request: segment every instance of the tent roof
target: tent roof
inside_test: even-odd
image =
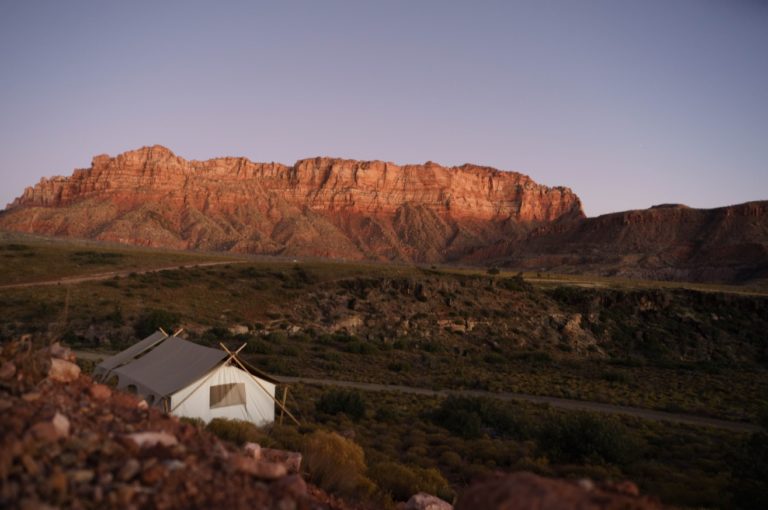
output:
[[[208,372],[228,356],[226,352],[192,343],[176,337],[170,337],[150,352],[139,358],[112,371],[119,376],[120,387],[124,387],[130,384],[134,384],[140,394],[146,395],[153,394],[157,397],[163,397],[171,394],[193,382]]]
[[[107,372],[121,365],[131,361],[140,354],[168,337],[166,333],[162,331],[156,331],[155,333],[111,357],[105,359],[97,365],[97,371]]]

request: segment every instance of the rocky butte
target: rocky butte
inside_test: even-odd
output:
[[[155,247],[214,250],[259,254],[431,263],[454,262],[497,265],[525,270],[612,275],[634,278],[759,284],[768,286],[768,200],[706,210],[671,204],[586,218],[579,199],[569,188],[541,186],[525,175],[469,164],[448,168],[432,163],[400,166],[389,162],[319,158],[300,160],[292,166],[275,163],[255,163],[243,158],[218,158],[205,161],[188,161],[157,145],[113,156],[95,156],[90,168],[75,170],[72,176],[44,179],[28,189],[0,214],[0,229],[50,235],[76,237]]]
[[[472,250],[503,239],[519,239],[533,227],[583,218],[580,200],[569,188],[541,186],[525,175],[472,165],[448,168],[432,163],[399,166],[388,162],[318,158],[301,160],[291,167],[277,163],[255,163],[243,158],[219,158],[206,161],[188,161],[157,144],[113,157],[96,155],[90,168],[75,170],[72,176],[43,179],[10,204],[0,218],[0,229],[85,238],[157,247],[190,248],[280,255],[430,262],[457,260]]]

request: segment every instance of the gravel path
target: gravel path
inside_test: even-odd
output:
[[[730,421],[694,415],[661,411],[589,401],[506,392],[493,392],[477,390],[436,390],[405,386],[298,377],[276,376],[275,378],[285,383],[303,383],[312,385],[333,386],[358,389],[365,391],[388,391],[430,396],[448,396],[453,395],[491,398],[508,401],[523,401],[546,404],[559,409],[586,411],[610,414],[618,414],[632,416],[655,421],[661,421],[718,428],[738,432],[757,432],[761,427],[748,423]]]
[[[759,426],[753,424],[682,413],[676,413],[635,407],[616,405],[598,402],[509,392],[494,392],[478,390],[437,390],[407,386],[302,377],[274,376],[281,383],[302,383],[311,385],[340,387],[371,391],[397,392],[428,396],[465,396],[491,398],[506,401],[524,401],[549,405],[555,408],[567,410],[627,415],[649,420],[718,428],[738,432],[752,433],[761,430]],[[112,354],[109,353],[99,353],[87,351],[74,351],[77,357],[97,362]]]
[[[74,284],[91,281],[97,281],[110,279],[116,277],[124,277],[133,274],[143,274],[167,270],[175,270],[196,267],[205,267],[230,264],[239,264],[247,262],[240,260],[233,260],[231,261],[208,262],[202,263],[195,263],[146,269],[135,269],[83,275],[50,280],[0,285],[0,289],[26,288],[30,287],[67,284]]]

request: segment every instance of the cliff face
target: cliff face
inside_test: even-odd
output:
[[[531,269],[555,270],[565,272],[590,272],[634,278],[741,283],[756,280],[768,280],[768,200],[712,209],[695,209],[680,205],[663,205],[644,210],[620,212],[558,225],[544,225],[531,231],[525,241],[513,243],[504,242],[480,249],[470,256],[476,260],[495,259],[502,264]]]
[[[578,197],[567,188],[539,186],[526,175],[470,165],[446,168],[433,163],[400,166],[382,161],[366,162],[327,158],[306,159],[289,166],[276,163],[255,163],[243,158],[220,158],[201,162],[182,159],[163,147],[153,145],[112,158],[105,155],[94,157],[91,168],[76,170],[71,177],[53,177],[25,190],[0,217],[0,229],[98,239],[150,246],[228,250],[243,252],[433,262],[460,258],[469,251],[502,239],[517,239],[535,227],[584,217]]]
[[[388,162],[318,158],[301,160],[291,167],[277,163],[255,163],[243,158],[219,158],[206,161],[186,161],[162,146],[152,146],[111,157],[105,155],[94,157],[91,168],[76,170],[72,176],[47,179],[28,189],[0,214],[0,229],[171,248],[217,250],[278,255],[428,262],[490,263],[523,269],[587,272],[636,278],[737,282],[768,278],[768,202],[756,202],[708,210],[698,210],[679,205],[667,205],[585,219],[579,199],[569,188],[540,186],[523,174],[470,165],[448,168],[432,163],[399,166]]]

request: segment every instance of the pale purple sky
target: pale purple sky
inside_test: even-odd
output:
[[[73,168],[89,166],[93,154],[116,153],[158,143],[191,160],[227,155],[291,164],[297,159],[321,155],[415,163],[432,160],[447,166],[469,162],[523,172],[542,184],[568,186],[578,193],[589,216],[673,201],[707,208],[768,197],[768,2],[760,0],[515,1],[249,2],[0,1],[0,208],[43,176],[69,175]]]

